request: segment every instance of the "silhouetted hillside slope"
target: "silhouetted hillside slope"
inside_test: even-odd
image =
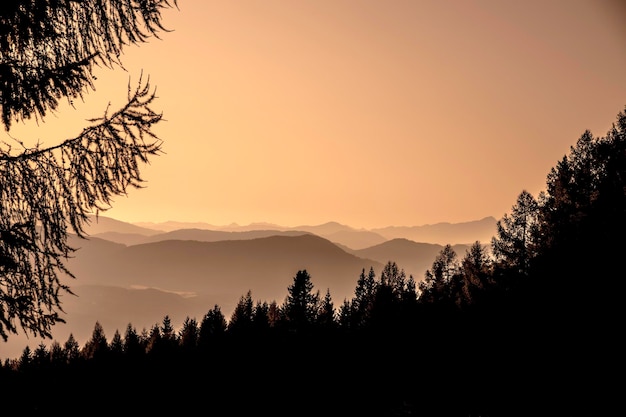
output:
[[[422,280],[427,269],[431,268],[433,262],[444,246],[439,244],[421,243],[402,238],[396,238],[368,248],[349,251],[362,258],[372,259],[384,264],[390,261],[396,262],[397,265],[404,270],[407,276],[412,275],[417,283]],[[470,245],[459,244],[452,246],[460,259],[464,256],[467,249],[469,249]]]
[[[379,263],[349,254],[327,240],[314,235],[274,236],[264,238],[210,242],[171,240],[125,247],[108,259],[104,258],[84,264],[78,256],[68,265],[78,276],[91,283],[106,283],[112,285],[128,286],[135,285],[154,287],[169,291],[191,293],[229,294],[237,298],[251,289],[254,298],[281,301],[296,272],[301,269],[307,269],[312,276],[314,284],[323,292],[329,287],[334,298],[341,300],[352,293],[360,270],[372,266],[378,270],[383,266]]]
[[[93,238],[98,238],[121,244],[128,246],[138,244],[146,243],[146,240],[150,238],[149,236],[141,234],[135,233],[128,233],[116,232],[112,231],[110,232],[105,232],[92,234],[88,237]],[[154,236],[161,235],[159,234]]]
[[[352,249],[361,249],[385,242],[387,239],[380,235],[371,231],[359,230],[342,230],[324,235],[324,237],[333,242],[343,245]]]
[[[138,222],[132,223],[138,226],[152,229],[156,229],[168,232],[180,229],[188,229],[192,228],[206,230],[210,230],[231,231],[235,232],[257,230],[288,230],[289,228],[274,224],[268,223],[254,223],[244,226],[233,223],[229,225],[215,225],[205,222],[193,222],[171,221],[166,221],[164,222]]]
[[[72,234],[68,238],[68,243],[76,250],[69,261],[69,264],[87,265],[91,264],[98,265],[109,260],[114,258],[116,254],[125,249],[126,245],[114,242],[104,239],[98,237],[90,236],[86,239],[80,238]],[[85,279],[89,279],[87,276]]]
[[[197,223],[167,222],[162,224],[142,223],[140,224],[150,224],[170,230],[166,233],[152,236],[136,243],[143,243],[173,239],[211,241],[254,238],[275,235],[294,235],[308,233],[323,237],[334,243],[338,243],[353,249],[362,249],[383,242],[387,239],[376,233],[366,230],[359,230],[334,222],[330,222],[315,226],[306,225],[294,227],[286,227],[263,223],[254,223],[247,226],[232,225],[226,226],[213,226],[208,224]],[[117,242],[126,243],[123,237],[117,237]]]
[[[122,331],[129,320],[139,328],[152,325],[166,314],[178,320],[177,310],[192,315],[197,311],[202,315],[217,303],[229,318],[238,298],[250,290],[254,299],[282,303],[295,273],[300,269],[307,269],[317,290],[322,294],[329,289],[337,308],[345,298],[352,299],[360,271],[372,267],[378,275],[386,261],[392,260],[418,281],[442,248],[440,244],[418,243],[409,239],[395,239],[385,242],[385,238],[373,232],[358,230],[333,222],[318,226],[302,226],[302,230],[276,230],[260,227],[256,230],[238,231],[187,229],[168,232],[142,227],[101,216],[85,230],[91,235],[87,240],[70,235],[70,244],[78,250],[66,264],[77,278],[73,280],[66,279],[71,289],[84,293],[77,298],[65,297],[66,324],[61,324],[52,332],[63,341],[71,331],[82,344],[80,335],[91,332],[96,320],[100,321],[111,336],[115,329]],[[16,356],[28,343],[34,350],[39,342],[16,334],[2,349],[7,356]],[[368,247],[352,249],[367,242],[380,241],[384,241]],[[464,254],[465,245],[458,245],[454,247],[460,257]],[[330,234],[330,238],[319,237],[314,232]],[[158,242],[138,243],[153,239]],[[128,313],[128,320],[122,317]]]
[[[89,223],[85,228],[86,234],[93,235],[100,233],[111,232],[138,234],[148,236],[164,232],[161,230],[148,228],[125,222],[104,216],[89,216]]]
[[[205,242],[212,242],[226,240],[238,240],[259,238],[277,235],[296,236],[309,233],[304,231],[259,230],[243,231],[239,232],[231,231],[214,230],[191,228],[185,229],[177,229],[172,231],[150,235],[127,234],[114,232],[106,232],[93,235],[94,237],[98,237],[127,245],[133,245],[170,240],[191,240]]]
[[[353,297],[358,277],[362,269],[373,267],[378,274],[384,265],[374,260],[364,259],[346,252],[328,240],[311,234],[303,234],[295,236],[272,236],[263,238],[209,242],[173,240],[128,246],[93,237],[86,240],[72,236],[72,244],[79,248],[67,265],[77,278],[66,282],[79,297],[67,295],[63,296],[66,324],[59,324],[52,333],[62,344],[71,331],[82,345],[82,335],[90,336],[97,319],[104,326],[108,337],[112,337],[115,330],[123,332],[129,321],[139,330],[160,321],[167,314],[178,323],[186,314],[199,319],[217,303],[228,319],[238,300],[250,290],[254,300],[282,303],[297,271],[305,268],[310,274],[315,288],[323,296],[328,288],[337,307],[347,298]],[[26,345],[36,348],[39,340],[30,340],[21,335],[13,336],[2,347],[1,357],[17,357]]]
[[[18,358],[27,345],[34,351],[41,342],[49,346],[54,339],[63,345],[71,333],[81,346],[91,337],[96,321],[103,326],[107,339],[111,341],[116,329],[123,336],[130,322],[140,334],[143,329],[149,330],[152,325],[162,322],[164,316],[168,315],[176,327],[180,327],[186,316],[200,320],[216,303],[226,310],[232,310],[237,300],[215,296],[202,296],[188,297],[151,288],[125,288],[107,285],[83,285],[80,278],[73,282],[72,289],[76,296],[64,295],[62,299],[66,323],[59,323],[52,330],[53,339],[28,338],[22,333],[10,337],[8,341],[0,345],[0,358]]]
[[[305,234],[309,234],[309,232],[295,230],[291,231],[271,230],[256,230],[235,232],[215,230],[191,229],[180,229],[169,232],[155,235],[147,237],[143,243],[148,243],[169,240],[191,240],[205,242],[212,242],[228,240],[240,240],[261,238],[273,236],[299,236]]]
[[[404,238],[418,242],[440,244],[471,244],[478,240],[487,245],[496,232],[496,219],[492,217],[486,217],[480,220],[458,223],[440,223],[431,225],[413,226],[394,226],[369,230],[365,229],[357,229],[335,222],[329,222],[318,225],[302,225],[294,227],[286,227],[278,225],[263,223],[255,223],[245,226],[234,224],[223,226],[216,226],[204,223],[167,222],[163,223],[136,223],[144,227],[151,227],[169,231],[192,228],[196,229],[231,232],[266,231],[270,230],[283,231],[297,231],[308,232],[325,238],[335,243],[354,249],[362,249],[396,238]]]
[[[433,243],[442,245],[451,244],[471,244],[477,241],[487,245],[490,242],[492,237],[496,235],[496,226],[497,220],[493,217],[486,217],[483,219],[475,221],[456,223],[450,223],[444,222],[435,224],[409,227],[403,226],[394,226],[382,228],[372,229],[372,231],[379,234],[388,239],[400,238],[404,238],[418,242]]]

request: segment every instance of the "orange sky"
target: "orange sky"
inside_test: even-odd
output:
[[[127,49],[122,59],[128,72],[119,69],[98,71],[97,88],[73,109],[65,106],[39,126],[31,122],[11,128],[10,134],[28,142],[39,139],[49,146],[79,133],[87,124],[84,119],[101,116],[109,101],[114,107],[122,104],[129,79],[134,83],[143,69],[157,89],[159,98],[153,107],[163,111],[166,120],[154,130],[164,141],[164,152],[142,171],[147,187],[116,198],[112,209],[103,215],[127,221],[200,221],[215,224],[269,222],[290,226],[336,221],[359,228],[469,221],[508,213],[523,188],[536,195],[544,187],[547,173],[586,129],[602,137],[626,104],[626,8],[617,1],[566,0],[496,1],[245,0],[235,1],[180,1],[180,9],[164,12],[164,24],[174,31],[141,46]]]

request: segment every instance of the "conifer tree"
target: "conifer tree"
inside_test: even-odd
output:
[[[80,347],[73,334],[74,333],[70,333],[66,342],[64,343],[63,348],[65,357],[68,364],[76,362],[80,359]]]
[[[486,290],[492,279],[492,260],[487,252],[487,250],[479,241],[475,241],[466,252],[461,262],[460,273],[462,281],[458,297],[459,303],[463,306],[474,304]]]
[[[377,286],[373,302],[368,317],[367,321],[375,326],[377,330],[384,329],[390,329],[397,325],[401,324],[402,317],[403,301],[405,297],[405,289],[407,280],[405,271],[398,266],[396,262],[392,261],[388,261],[381,271],[380,280]]]
[[[179,342],[182,349],[188,352],[193,350],[197,347],[199,335],[199,326],[197,320],[194,318],[190,318],[188,315],[183,322],[182,327],[179,333]]]
[[[50,353],[46,345],[42,342],[40,342],[37,347],[34,351],[32,357],[32,365],[37,368],[40,369],[47,367],[50,363]]]
[[[134,326],[130,323],[128,323],[125,332],[124,336],[123,349],[126,356],[130,358],[136,358],[141,356],[145,353],[145,349],[142,343],[141,339]]]
[[[254,305],[251,294],[251,291],[248,291],[245,296],[241,296],[234,310],[228,323],[228,333],[240,335],[244,334],[249,334],[251,331],[253,323],[253,313]]]
[[[253,309],[252,320],[253,328],[255,333],[260,334],[267,333],[270,327],[270,318],[269,316],[270,306],[267,302],[258,300],[255,304]]]
[[[524,189],[519,195],[516,203],[512,208],[510,215],[505,214],[502,219],[497,222],[497,236],[492,238],[492,251],[497,261],[504,263],[505,266],[517,268],[519,272],[526,274],[530,266],[530,262],[536,255],[538,250],[539,236],[539,205],[536,199]]]
[[[406,319],[410,321],[413,317],[418,301],[417,285],[413,277],[413,275],[409,275],[408,279],[406,279],[405,284],[400,296],[400,301],[402,312],[402,314],[407,316]]]
[[[220,307],[216,303],[204,316],[200,324],[200,328],[198,344],[202,349],[206,349],[214,343],[222,339],[227,330],[227,321]]]
[[[24,371],[29,369],[31,368],[32,360],[32,351],[31,349],[28,345],[23,349],[22,354],[18,360],[18,368],[20,371]]]
[[[317,314],[316,321],[317,326],[321,328],[321,329],[330,330],[334,329],[336,326],[336,313],[332,299],[329,288],[327,290],[324,297],[321,301],[319,306],[319,310]]]
[[[309,274],[306,269],[297,271],[292,283],[288,288],[288,294],[284,303],[285,319],[290,330],[295,331],[307,331],[314,322],[315,324],[318,308],[319,298],[319,291],[313,292],[314,286],[311,280],[310,274]]]
[[[59,367],[66,364],[66,357],[63,348],[60,343],[55,339],[50,346],[50,358],[51,364],[55,367]]]
[[[109,351],[116,357],[121,357],[124,351],[123,343],[121,335],[118,329],[116,329],[109,345]]]
[[[268,323],[271,328],[275,328],[279,327],[282,320],[283,311],[274,299],[269,305],[267,314],[268,318]]]
[[[91,338],[86,342],[81,351],[82,357],[88,360],[100,359],[104,357],[108,354],[109,348],[107,340],[104,329],[99,321],[97,321],[94,326]]]
[[[352,329],[355,327],[353,316],[355,313],[356,308],[353,307],[353,303],[348,299],[344,299],[343,302],[339,308],[338,317],[338,324],[341,329],[345,331]]]
[[[420,293],[419,297],[420,301],[428,303],[440,303],[450,301],[450,289],[449,284],[454,276],[459,271],[459,264],[456,253],[450,244],[446,244],[436,257],[430,269],[425,272],[425,279],[419,285],[419,289]]]
[[[381,272],[380,281],[381,286],[388,287],[392,295],[397,298],[400,298],[404,290],[406,283],[406,274],[403,269],[399,268],[396,262],[388,261],[383,268]]]
[[[350,304],[351,310],[350,314],[353,328],[364,327],[370,319],[379,283],[376,280],[376,275],[372,266],[366,275],[364,267],[356,283],[355,291],[355,295]]]
[[[157,323],[151,327],[147,337],[146,349],[146,353],[150,354],[152,356],[156,356],[161,354],[162,341],[161,326]]]
[[[161,338],[164,345],[170,353],[178,344],[178,336],[172,324],[171,319],[169,315],[165,315],[162,321],[161,330]]]

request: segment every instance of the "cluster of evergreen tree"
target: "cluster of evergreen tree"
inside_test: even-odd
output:
[[[179,330],[174,329],[169,318],[140,333],[129,323],[123,336],[117,330],[109,343],[100,324],[96,323],[92,337],[81,348],[72,336],[65,342],[25,349],[20,358],[6,359],[0,369],[1,390],[19,410],[47,410],[94,403],[106,411],[205,410],[208,414],[237,415],[268,412],[277,415],[446,415],[471,416],[532,415],[595,416],[620,405],[618,385],[624,313],[619,286],[626,225],[626,112],[620,112],[612,129],[603,137],[594,137],[587,131],[547,176],[547,188],[536,197],[522,190],[512,210],[497,223],[497,234],[488,245],[477,241],[461,257],[447,244],[418,284],[391,260],[377,273],[363,269],[357,279],[353,298],[336,307],[329,291],[322,296],[306,269],[297,271],[283,303],[253,300],[251,291],[241,297],[228,321],[217,304],[199,321],[188,316]]]

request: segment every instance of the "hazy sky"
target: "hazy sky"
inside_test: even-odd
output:
[[[524,188],[535,195],[544,187],[548,172],[588,128],[596,136],[604,136],[626,104],[626,8],[623,2],[596,0],[465,1],[273,0],[204,1],[180,0],[179,9],[164,12],[164,24],[174,31],[138,47],[127,48],[122,59],[127,69],[99,70],[96,87],[75,110],[65,106],[39,126],[31,122],[12,128],[11,135],[27,141],[39,139],[49,146],[78,134],[88,124],[84,119],[101,116],[109,101],[114,108],[124,103],[128,81],[134,86],[142,69],[157,89],[156,110],[163,111],[166,121],[155,127],[165,152],[142,170],[147,187],[116,198],[112,209],[103,215],[127,221],[200,221],[215,224],[270,222],[290,226],[336,221],[359,228],[472,221],[488,216],[500,217],[508,212]]]

